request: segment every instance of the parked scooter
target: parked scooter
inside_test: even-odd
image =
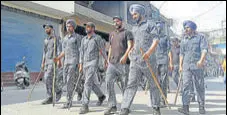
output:
[[[30,85],[30,74],[27,67],[25,63],[25,57],[23,57],[23,61],[17,63],[15,69],[16,69],[14,75],[14,80],[16,84],[17,87],[21,89],[24,89]]]

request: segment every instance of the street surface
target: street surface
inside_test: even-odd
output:
[[[5,87],[3,92],[1,92],[1,115],[77,115],[81,106],[81,102],[76,102],[76,94],[74,97],[73,107],[69,110],[65,109],[61,109],[62,105],[66,100],[65,93],[59,102],[53,108],[52,104],[46,105],[40,105],[41,101],[46,97],[45,86],[41,81],[34,90],[30,102],[27,101],[28,94],[32,86],[24,90],[19,90],[15,87]],[[217,77],[215,78],[206,78],[206,86],[207,84],[206,93],[206,115],[226,115],[226,92],[222,77]],[[152,110],[149,106],[149,100],[148,95],[145,95],[144,91],[139,88],[133,103],[131,107],[131,115],[152,115]],[[170,78],[170,87],[171,93],[168,94],[168,101],[171,107],[171,110],[168,110],[168,108],[161,108],[162,115],[182,115],[177,112],[177,108],[181,106],[181,97],[179,94],[177,104],[174,106],[173,104],[175,96],[176,88],[175,84],[173,82],[172,78]],[[106,100],[101,107],[94,106],[97,101],[97,97],[92,93],[90,100],[90,111],[87,115],[104,115],[104,110],[107,106]],[[199,103],[195,102],[190,104],[190,115],[199,115],[198,110],[198,104]],[[122,96],[118,87],[115,85],[117,95],[118,109],[118,113],[120,109],[120,103],[122,99]],[[103,84],[102,87],[103,91],[106,92],[104,89],[106,84]]]

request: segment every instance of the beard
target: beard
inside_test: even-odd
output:
[[[52,33],[50,31],[46,31],[46,34],[49,35]]]
[[[137,24],[141,21],[141,16],[140,16],[136,19],[135,20]]]
[[[123,26],[119,25],[116,25],[115,28],[117,29],[119,29]]]
[[[86,34],[89,34],[93,31],[89,30],[91,31],[86,30]]]
[[[68,33],[72,33],[75,32],[68,29],[67,30]]]

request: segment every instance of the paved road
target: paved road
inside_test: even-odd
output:
[[[1,114],[4,115],[63,115],[61,114],[68,115],[76,115],[78,114],[81,103],[74,101],[73,106],[70,110],[61,109],[62,104],[67,99],[64,97],[57,103],[55,107],[52,107],[52,105],[39,105],[44,97],[45,99],[45,87],[41,82],[34,91],[32,97],[31,102],[26,102],[27,97],[30,89],[22,90],[18,90],[14,87],[5,88],[5,89],[1,94]],[[226,115],[226,93],[222,78],[209,78],[205,80],[207,85],[206,94],[206,107],[207,115]],[[144,95],[144,91],[139,90],[137,93],[132,106],[131,107],[132,112],[131,115],[151,115],[152,110],[149,107],[149,100],[148,95]],[[161,109],[162,115],[181,115],[177,112],[177,108],[181,106],[181,96],[179,96],[176,107],[172,105],[174,99],[176,86],[170,78],[171,84],[171,93],[168,94],[168,100],[171,106],[171,110],[164,108]],[[106,100],[103,106],[97,108],[95,105],[97,98],[93,93],[91,96],[90,110],[91,112],[87,115],[103,115],[103,111],[106,107]],[[198,115],[198,103],[191,103],[190,107],[190,111],[191,115]],[[120,103],[122,99],[122,95],[116,85],[117,94],[118,108],[120,107]],[[74,99],[76,101],[76,95]],[[104,90],[104,85],[102,87]]]

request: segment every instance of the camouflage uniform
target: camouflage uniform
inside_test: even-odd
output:
[[[50,36],[44,40],[45,44],[44,42],[44,48],[43,55],[45,60],[44,77],[44,81],[46,85],[46,87],[47,93],[49,98],[52,98],[52,86],[54,71],[54,63],[53,61],[54,55],[57,56],[60,54],[61,50],[61,46],[60,39],[62,38],[58,37],[52,35]],[[62,91],[60,86],[59,85],[60,81],[61,83],[61,79],[60,77],[62,76],[58,76],[57,71],[57,67],[56,70],[56,81],[59,81],[54,83],[56,83],[55,86],[56,91],[55,91],[57,95],[56,94],[56,98],[60,98],[58,97],[61,96],[61,91]],[[54,54],[54,38],[56,38],[56,54]]]
[[[68,101],[72,101],[73,96],[73,92],[75,88],[76,82],[78,80],[79,74],[78,64],[79,62],[79,50],[81,42],[81,36],[75,33],[71,34],[73,35],[69,35],[69,34],[64,37],[62,46],[63,50],[64,54],[65,52],[63,71],[63,76],[64,85],[67,86],[67,99]],[[76,92],[81,93],[83,92],[82,82],[79,82],[79,86],[77,87]]]

